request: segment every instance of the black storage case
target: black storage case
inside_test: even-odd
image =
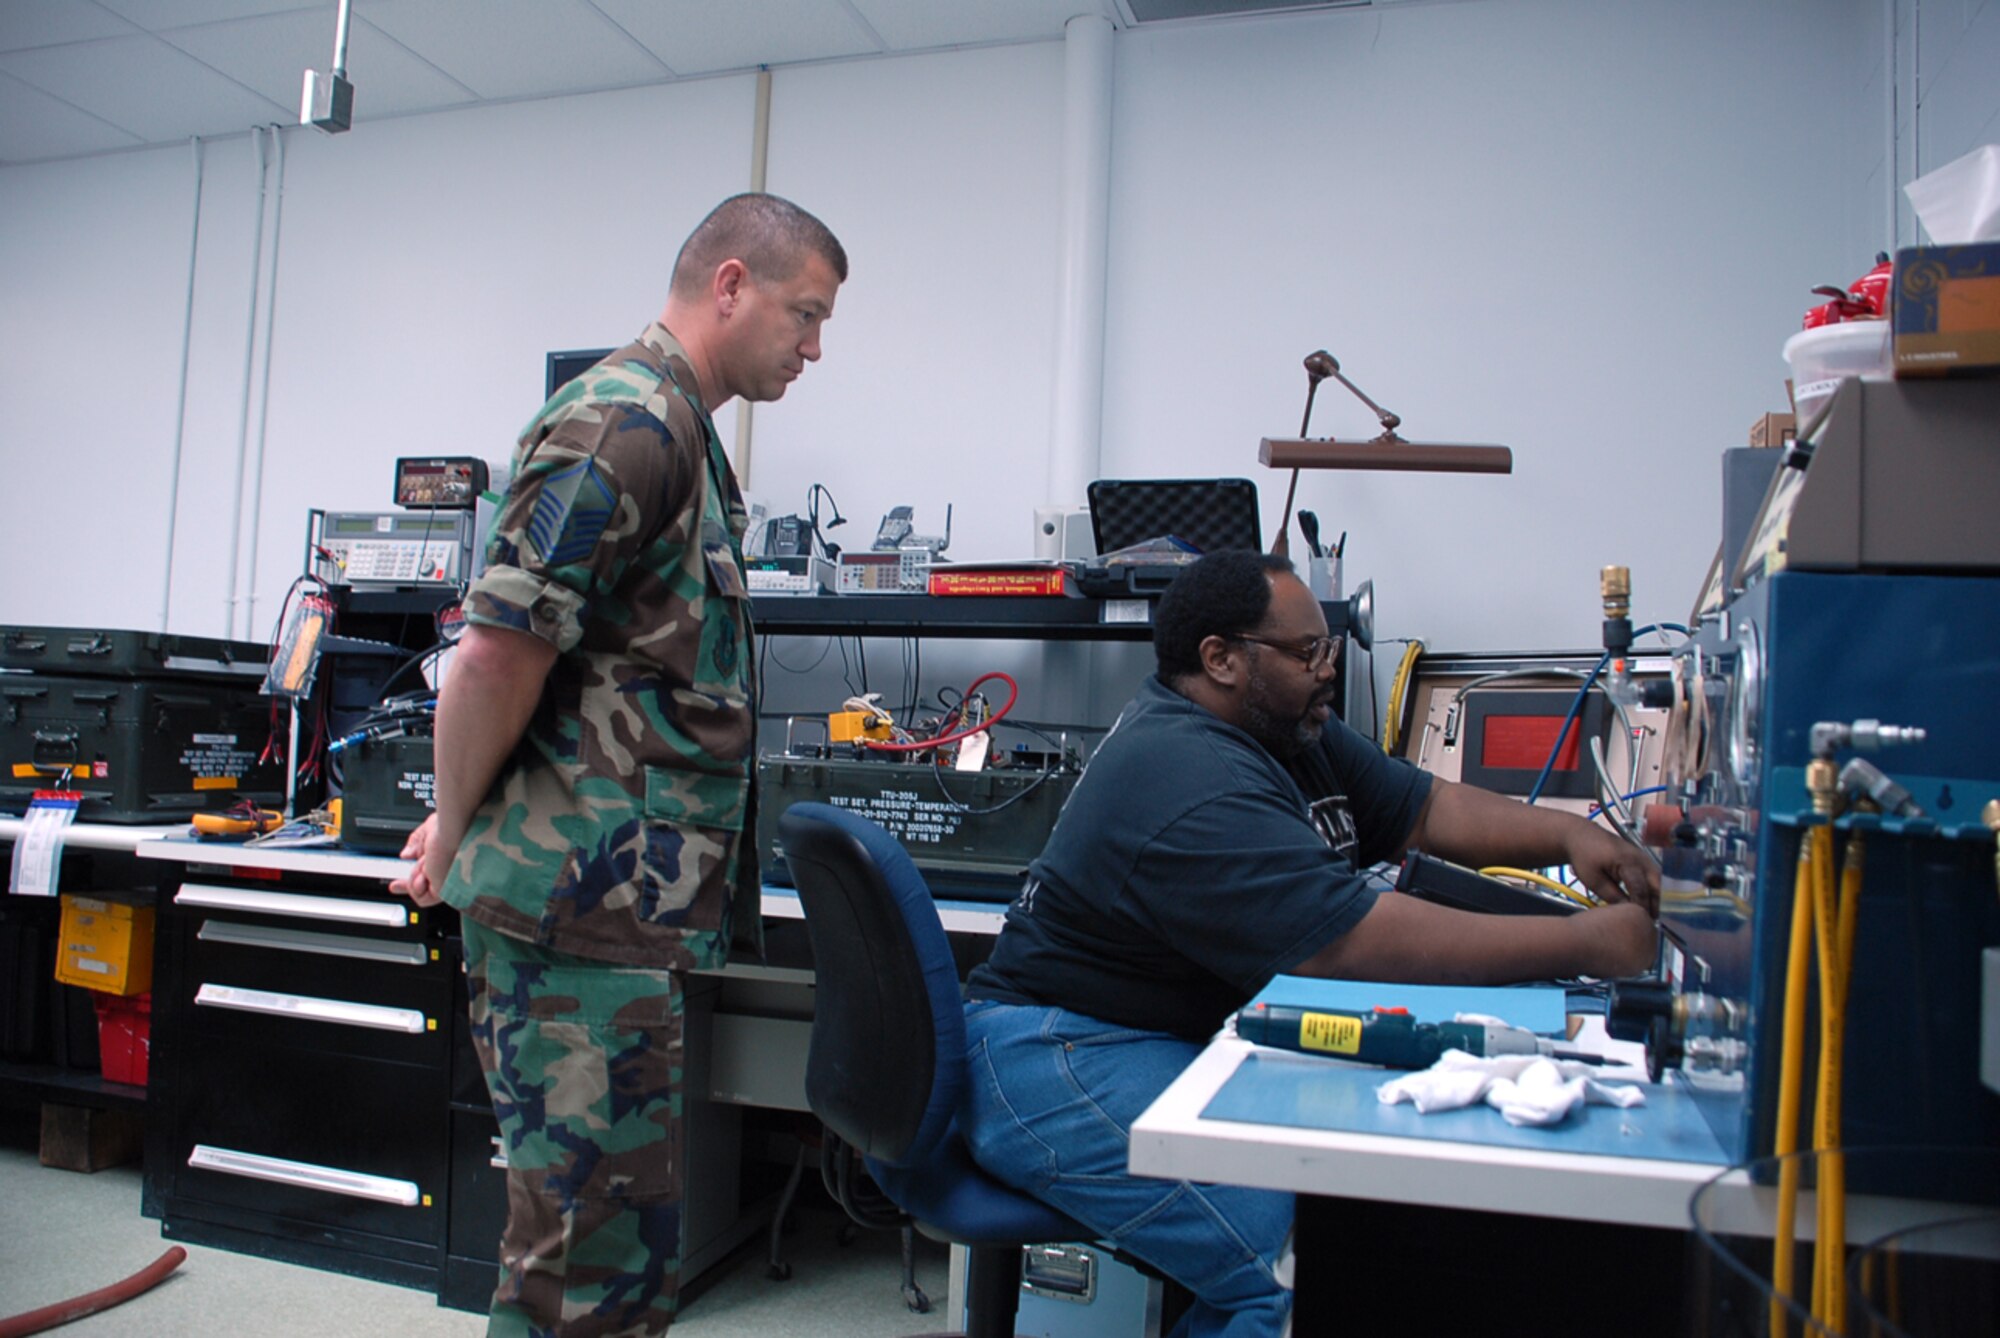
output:
[[[264,761],[271,735],[270,701],[260,695],[270,649],[261,643],[121,629],[0,626],[0,670],[14,671],[0,675],[0,809],[23,813],[37,789],[55,788],[69,766],[68,788],[83,794],[78,821],[113,823],[169,823],[245,800],[276,808],[284,802],[283,748]]]
[[[76,820],[105,823],[169,823],[246,799],[269,808],[284,802],[283,748],[264,761],[271,734],[271,706],[254,685],[193,678],[159,680],[36,673],[0,676],[0,809],[24,813],[37,789],[55,788],[64,767],[71,768],[68,788],[83,795]]]
[[[269,647],[258,643],[132,630],[0,626],[0,668],[74,675],[137,678],[224,678],[261,684],[269,658]]]
[[[361,852],[398,855],[410,833],[434,811],[434,745],[431,736],[404,736],[365,740],[346,753],[343,771],[341,837],[344,846]]]

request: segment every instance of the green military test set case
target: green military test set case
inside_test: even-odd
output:
[[[820,802],[844,808],[875,821],[899,840],[939,897],[1005,902],[1013,900],[1028,864],[1039,855],[1081,771],[1069,767],[1051,772],[1025,768],[992,768],[966,773],[914,763],[774,754],[759,759],[757,839],[765,876],[774,883],[789,884],[777,833],[778,818],[794,802]]]
[[[346,754],[342,775],[341,843],[348,848],[369,853],[398,855],[410,835],[434,810],[434,742],[431,736],[410,735],[383,739],[365,739]]]
[[[78,820],[109,823],[169,823],[245,800],[275,808],[285,800],[283,748],[271,749],[271,702],[259,693],[268,651],[261,644],[122,630],[0,627],[0,761],[0,808],[23,813],[37,790],[64,787],[81,795]]]

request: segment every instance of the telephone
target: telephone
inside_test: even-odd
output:
[[[778,517],[769,522],[767,556],[781,557],[808,556],[809,528],[796,514]]]
[[[895,551],[913,531],[913,509],[910,505],[895,506],[884,516],[872,545],[873,551]]]

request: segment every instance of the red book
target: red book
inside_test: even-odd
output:
[[[1014,567],[953,566],[934,567],[929,574],[928,593],[939,596],[980,596],[1035,597],[1061,596],[1066,593],[1064,570],[1058,566]]]

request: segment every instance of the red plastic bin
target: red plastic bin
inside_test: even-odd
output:
[[[150,993],[123,997],[96,992],[94,998],[98,1022],[102,1074],[107,1080],[141,1086],[147,1083],[150,1031]]]

